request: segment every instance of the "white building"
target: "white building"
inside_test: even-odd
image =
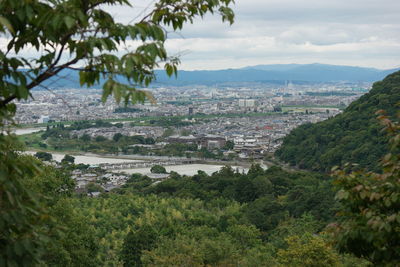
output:
[[[252,108],[256,106],[257,104],[256,100],[252,99],[239,99],[239,103],[238,101],[239,107],[249,108]]]
[[[48,116],[41,115],[39,119],[38,118],[38,123],[48,123],[50,119],[50,117]]]

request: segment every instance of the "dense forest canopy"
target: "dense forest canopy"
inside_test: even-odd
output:
[[[331,178],[317,173],[297,172],[287,172],[275,166],[265,171],[258,165],[253,165],[247,174],[238,173],[228,166],[209,176],[201,171],[193,177],[183,176],[173,173],[170,179],[155,185],[145,176],[134,174],[125,186],[112,192],[103,194],[96,198],[74,194],[75,184],[68,173],[75,168],[73,163],[58,169],[44,165],[30,156],[23,156],[21,160],[32,162],[45,171],[28,177],[22,181],[23,186],[28,187],[37,195],[38,204],[44,209],[41,214],[31,214],[30,218],[38,220],[32,227],[43,240],[38,248],[32,248],[41,266],[235,266],[293,266],[304,260],[309,262],[308,266],[347,266],[351,263],[366,267],[366,261],[338,253],[324,236],[319,234],[326,224],[332,220],[336,208]]]
[[[379,161],[388,152],[388,139],[382,130],[382,126],[378,123],[376,112],[379,110],[385,110],[390,117],[394,117],[399,108],[397,105],[400,101],[400,72],[395,72],[379,82],[374,83],[373,88],[366,94],[349,105],[343,113],[325,121],[314,124],[305,124],[293,130],[289,135],[284,138],[282,147],[276,152],[276,156],[292,165],[305,169],[328,172],[335,166],[342,166],[347,163],[359,164],[359,166],[372,170],[378,170]]]

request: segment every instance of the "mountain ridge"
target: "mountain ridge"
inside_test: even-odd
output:
[[[349,82],[353,83],[362,82],[374,82],[382,79],[389,74],[400,69],[393,69],[383,70],[371,68],[331,65],[315,63],[313,64],[284,64],[262,65],[251,66],[238,69],[208,70],[200,70],[190,71],[180,70],[178,73],[178,78],[172,77],[168,77],[164,70],[156,70],[155,73],[157,80],[152,84],[155,86],[175,86],[198,85],[214,85],[228,83],[259,83],[282,84],[282,81],[291,81],[295,83],[316,83],[339,82]],[[78,72],[71,70],[65,70],[58,76],[44,83],[45,86],[51,89],[74,88],[80,88]],[[102,85],[99,85],[92,88],[101,88]],[[101,79],[101,84],[105,80]],[[126,82],[124,79],[120,81]]]
[[[211,70],[179,71],[177,81],[173,78],[169,78],[161,71],[157,71],[158,79],[157,83],[211,83],[234,82],[252,82],[275,81],[289,80],[294,81],[321,82],[372,82],[380,80],[389,74],[400,69],[392,69],[382,70],[378,69],[353,66],[327,65],[329,64],[312,63],[314,64],[283,64],[261,65],[252,66],[236,69]]]

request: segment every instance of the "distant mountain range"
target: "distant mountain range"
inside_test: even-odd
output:
[[[307,82],[311,83],[320,82],[372,82],[380,80],[399,69],[380,70],[380,69],[357,67],[320,64],[287,64],[261,65],[253,66],[237,69],[211,70],[191,71],[180,70],[178,73],[178,78],[172,77],[168,77],[164,70],[156,70],[157,80],[154,84],[175,86],[192,85],[196,84],[201,85],[211,85],[229,83],[272,83],[281,84],[286,81],[302,83]],[[58,78],[44,84],[51,89],[65,88],[79,88],[78,72],[69,70],[62,72],[63,79]]]
[[[273,65],[260,65],[247,67],[239,69],[232,69],[208,71],[179,71],[178,79],[170,78],[162,71],[157,71],[158,79],[158,83],[173,84],[181,85],[186,84],[207,84],[241,82],[271,82],[288,81],[311,82],[372,82],[380,80],[399,69],[382,70],[371,68],[331,65],[321,64],[277,64]]]

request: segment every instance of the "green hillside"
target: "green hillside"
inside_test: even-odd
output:
[[[378,163],[382,156],[388,151],[387,146],[387,139],[381,131],[382,127],[378,122],[376,112],[381,109],[385,110],[389,116],[393,116],[400,108],[396,104],[400,103],[400,73],[399,71],[389,75],[383,80],[375,83],[371,91],[352,103],[343,113],[335,117],[319,123],[302,125],[294,130],[287,136],[284,139],[282,147],[276,152],[276,156],[282,160],[303,169],[309,169],[319,171],[328,171],[334,166],[342,166],[346,163],[354,163],[371,170],[377,170]]]

